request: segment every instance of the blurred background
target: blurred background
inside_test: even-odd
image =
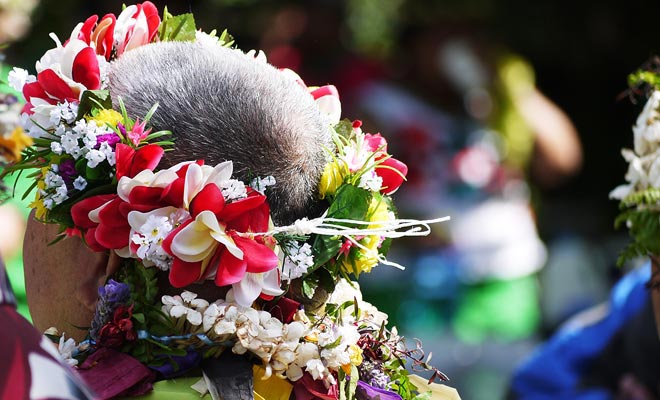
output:
[[[153,2],[161,9],[166,5],[172,14],[194,12],[199,29],[228,29],[241,49],[264,49],[271,64],[296,70],[308,85],[336,84],[340,92],[344,117],[363,120],[365,131],[383,133],[390,143],[390,152],[410,166],[408,181],[395,196],[402,217],[428,218],[451,214],[452,221],[436,228],[433,235],[421,241],[399,243],[391,252],[391,258],[409,267],[403,272],[383,266],[360,278],[365,298],[390,315],[390,321],[408,337],[421,339],[427,352],[433,351],[433,364],[447,374],[464,399],[504,399],[512,370],[567,318],[606,299],[611,285],[624,271],[615,267],[616,257],[627,241],[627,233],[612,229],[618,205],[608,199],[608,192],[623,181],[626,167],[619,148],[632,146],[631,128],[642,105],[633,105],[625,95],[626,76],[659,50],[656,17],[660,12],[660,3],[639,0],[590,2],[501,0],[414,1],[410,0],[328,0],[290,1],[224,0]],[[53,31],[63,39],[78,22],[93,14],[118,13],[122,2],[0,0],[0,43],[10,43],[4,63],[34,70],[34,61],[54,45],[47,35]],[[2,251],[18,295],[23,296],[20,243],[12,243],[16,230],[3,228]],[[17,202],[0,207],[0,227],[19,226],[25,207]]]

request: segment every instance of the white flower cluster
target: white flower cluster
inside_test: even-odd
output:
[[[276,179],[272,176],[268,176],[263,178],[261,177],[254,178],[251,182],[249,186],[258,192],[263,195],[268,187],[276,184]]]
[[[39,193],[43,200],[43,204],[48,210],[52,210],[56,206],[60,204],[69,198],[68,193],[68,189],[64,180],[58,173],[59,167],[57,164],[52,164],[44,176],[44,182],[45,186],[43,189],[39,189]]]
[[[99,146],[97,137],[102,135],[114,133],[107,126],[98,126],[95,121],[78,120],[73,127],[60,123],[53,134],[61,139],[58,141],[51,142],[51,151],[57,155],[66,154],[70,155],[76,160],[83,157],[87,160],[87,167],[94,168],[106,160],[111,167],[116,164],[115,152],[107,142],[102,142]]]
[[[128,217],[131,228],[131,242],[139,246],[134,250],[134,255],[141,259],[146,268],[154,266],[164,271],[169,270],[172,264],[172,257],[166,253],[162,246],[162,243],[172,230],[191,216],[186,210],[171,207],[165,207],[147,213],[143,213],[135,211],[130,212]],[[131,257],[133,254],[126,254],[126,257]]]
[[[314,265],[314,260],[311,246],[307,243],[301,244],[298,242],[293,242],[286,247],[287,253],[285,256],[282,268],[282,279],[288,281],[302,277],[308,270],[308,269]]]
[[[229,202],[242,199],[247,197],[247,188],[243,182],[235,179],[231,179],[224,181],[221,185],[221,189],[224,199]]]
[[[650,97],[638,118],[633,128],[634,140],[634,150],[622,149],[622,155],[629,165],[625,178],[628,183],[617,187],[610,192],[610,198],[621,200],[633,192],[650,188],[660,188],[660,91],[655,91]]]
[[[360,335],[355,324],[349,322],[342,325],[320,322],[312,325],[302,311],[298,312],[293,322],[286,324],[273,317],[270,313],[239,305],[234,302],[231,289],[226,300],[219,300],[210,304],[193,293],[185,291],[179,296],[162,296],[163,312],[177,319],[183,318],[192,325],[188,332],[193,333],[203,333],[216,342],[234,341],[233,352],[237,354],[251,353],[261,358],[266,371],[265,379],[273,375],[295,381],[301,378],[306,370],[316,380],[323,380],[328,384],[334,384],[335,380],[331,371],[352,363],[356,364],[355,360],[361,360],[361,351],[357,346]]]
[[[365,189],[370,191],[377,192],[381,190],[383,181],[382,177],[378,176],[373,168],[367,171],[360,177],[360,181],[358,187]]]

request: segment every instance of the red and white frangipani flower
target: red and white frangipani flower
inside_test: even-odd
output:
[[[38,125],[48,130],[54,126],[50,116],[51,112],[58,103],[77,102],[85,90],[95,90],[100,88],[100,72],[98,60],[94,48],[83,41],[78,39],[69,40],[64,46],[60,43],[57,37],[53,35],[57,47],[47,51],[41,59],[36,63],[37,77],[36,81],[27,83],[23,86],[23,94],[27,102],[24,109]]]
[[[84,232],[88,242],[95,250],[114,249],[120,256],[139,258],[151,265],[170,270],[170,283],[176,287],[182,287],[203,279],[214,279],[218,286],[234,286],[247,307],[260,295],[270,296],[279,295],[279,274],[261,275],[277,269],[279,261],[273,249],[266,244],[263,237],[252,234],[267,231],[270,223],[270,211],[265,195],[246,187],[246,196],[227,202],[222,191],[223,185],[230,180],[233,171],[232,162],[225,162],[212,167],[193,162],[187,162],[155,173],[148,169],[121,177],[118,183],[117,195],[94,196],[77,203],[72,209],[75,225]],[[162,246],[162,252],[153,246]]]
[[[219,286],[233,285],[239,288],[247,273],[260,274],[277,268],[279,261],[274,251],[265,244],[262,237],[250,235],[251,232],[264,232],[269,228],[270,212],[265,196],[249,188],[247,197],[226,204],[219,185],[212,182],[203,186],[201,190],[192,197],[189,210],[192,218],[170,233],[163,243],[164,250],[174,258],[170,272],[170,281],[174,287],[181,287],[204,278],[214,276],[215,283]],[[254,297],[250,296],[251,300],[244,305],[248,305],[258,297],[262,290],[258,291]],[[188,187],[197,186],[193,181]],[[259,285],[266,288],[270,285]]]
[[[151,42],[156,36],[161,21],[157,9],[153,3],[146,1],[143,3],[126,7],[117,18],[114,33],[114,42],[117,53],[117,57],[121,56],[124,52]]]
[[[71,35],[71,40],[78,39],[83,41],[94,48],[97,55],[103,56],[109,62],[112,54],[114,39],[114,33],[116,22],[116,18],[114,14],[107,14],[99,21],[97,15],[90,16],[84,23],[78,24]]]

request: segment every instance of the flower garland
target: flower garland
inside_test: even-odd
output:
[[[56,45],[36,63],[36,76],[16,67],[10,74],[9,81],[26,99],[21,122],[35,143],[6,172],[32,170],[36,195],[32,205],[39,220],[61,226],[60,239],[79,235],[93,251],[114,252],[125,260],[119,272],[102,287],[87,339],[78,345],[51,329],[63,353],[73,366],[103,348],[119,349],[167,377],[166,369],[174,364],[178,372],[229,349],[236,354],[249,354],[262,362],[265,379],[274,376],[311,389],[319,382],[329,398],[352,398],[358,393],[375,391],[386,398],[425,399],[424,390],[411,383],[405,366],[406,358],[414,367],[429,370],[443,380],[445,375],[429,365],[419,347],[409,351],[395,329],[386,329],[387,316],[362,299],[358,284],[351,279],[371,270],[379,263],[388,263],[385,257],[392,237],[428,235],[428,224],[445,220],[421,221],[398,220],[390,195],[404,182],[408,167],[388,154],[386,140],[379,134],[363,133],[360,121],[340,120],[341,104],[334,86],[309,87],[291,70],[282,71],[308,90],[333,133],[335,149],[328,149],[329,161],[320,177],[319,198],[329,206],[322,218],[298,221],[290,227],[273,227],[267,196],[269,186],[277,184],[273,177],[257,177],[248,184],[234,178],[231,160],[210,167],[201,160],[184,162],[166,169],[156,169],[164,153],[174,149],[171,131],[152,132],[149,122],[158,105],[141,118],[132,119],[121,101],[114,105],[106,84],[109,64],[134,48],[150,43],[168,41],[209,41],[228,48],[234,43],[227,32],[206,34],[196,30],[192,14],[173,16],[166,11],[161,19],[155,6],[149,1],[126,7],[119,15],[93,16],[77,26],[64,44],[52,33]],[[224,299],[203,300],[189,290],[175,296],[157,296],[157,274],[168,270],[170,285],[178,289],[206,279],[230,289]],[[249,52],[256,62],[266,62],[264,53]]]

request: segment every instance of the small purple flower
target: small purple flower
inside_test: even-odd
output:
[[[106,134],[98,135],[96,139],[97,139],[96,146],[95,144],[95,149],[99,149],[102,143],[107,142],[109,146],[113,149],[114,149],[117,143],[121,140],[119,136],[115,133],[108,133]],[[121,130],[122,124],[118,124],[119,128],[120,126],[120,132]]]
[[[72,187],[73,180],[79,175],[75,168],[74,160],[70,159],[66,159],[59,164],[58,171],[68,188]]]
[[[130,293],[130,289],[128,285],[124,283],[118,282],[112,279],[110,279],[106,284],[98,289],[99,295],[106,303],[113,304],[122,303],[129,299]]]
[[[90,335],[95,341],[97,338],[100,330],[110,319],[115,310],[118,306],[127,302],[130,297],[130,287],[126,284],[110,279],[106,284],[98,289],[99,296],[94,317],[91,326]]]

